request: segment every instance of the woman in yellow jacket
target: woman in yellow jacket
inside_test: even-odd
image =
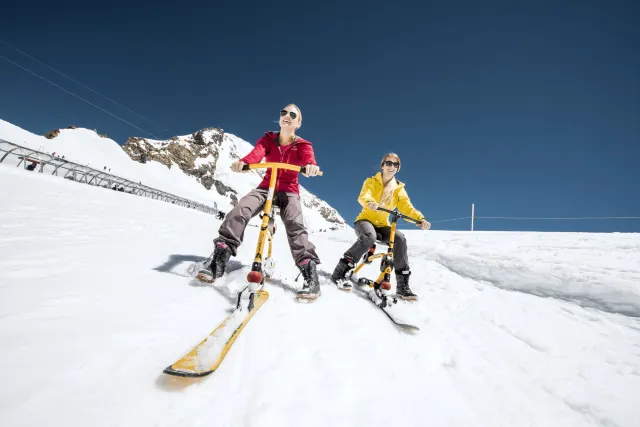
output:
[[[400,213],[421,220],[416,226],[427,231],[431,225],[424,218],[421,212],[414,208],[402,183],[394,177],[399,170],[401,165],[399,156],[394,153],[388,153],[383,158],[380,165],[381,171],[374,176],[366,179],[363,185],[358,201],[363,207],[355,222],[355,232],[358,238],[356,242],[347,250],[337,264],[331,277],[331,281],[341,288],[346,290],[352,288],[349,280],[345,277],[347,272],[355,267],[356,261],[373,246],[376,240],[376,233],[380,234],[382,242],[388,244],[391,228],[388,218],[389,214],[385,212],[376,210],[379,206],[391,210],[397,207]],[[415,300],[418,296],[412,292],[409,286],[410,269],[408,263],[407,246],[406,239],[402,232],[396,230],[394,242],[394,253],[396,281],[396,292],[399,297],[406,300]]]

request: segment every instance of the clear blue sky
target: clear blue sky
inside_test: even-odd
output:
[[[631,1],[594,1],[478,2],[474,1],[302,2],[191,2],[187,0],[173,4],[153,3],[22,2],[5,9],[1,39],[162,126],[150,124],[0,43],[0,55],[20,64],[163,139],[214,125],[253,143],[266,131],[274,129],[279,109],[293,101],[302,108],[304,120],[300,135],[313,142],[324,177],[302,180],[302,184],[338,209],[349,222],[360,211],[356,199],[364,179],[376,172],[383,152],[396,151],[404,163],[398,178],[404,182],[415,206],[433,221],[468,216],[473,202],[477,216],[535,217],[640,216],[640,3]],[[0,58],[0,117],[38,134],[70,124],[101,130],[122,144],[130,136],[148,136]],[[640,220],[594,221],[524,221],[477,219],[476,229],[567,231],[640,231]],[[434,229],[469,229],[469,220],[434,223]]]

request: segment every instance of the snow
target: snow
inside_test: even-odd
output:
[[[207,369],[218,360],[224,348],[224,344],[230,339],[237,328],[240,327],[244,319],[244,312],[239,310],[233,312],[229,317],[225,325],[214,334],[207,338],[204,345],[198,349],[197,358],[198,362],[197,367],[198,370],[203,371]]]
[[[351,230],[310,234],[321,258],[322,296],[314,303],[298,304],[293,295],[300,286],[282,227],[274,237],[275,277],[265,285],[271,296],[246,326],[216,372],[199,380],[166,376],[162,370],[188,352],[228,316],[252,260],[258,228],[248,227],[237,257],[231,259],[236,270],[216,286],[194,282],[186,271],[209,255],[220,222],[211,215],[146,198],[81,184],[0,164],[0,365],[0,425],[5,426],[386,426],[639,426],[640,412],[637,402],[640,385],[640,234],[404,231],[410,245],[411,283],[420,300],[413,303],[401,302],[394,308],[417,323],[419,333],[403,333],[359,292],[346,293],[327,283],[334,265],[355,238]],[[375,263],[363,269],[361,276],[376,277],[379,269]],[[152,169],[145,167],[139,176],[144,182],[154,179]],[[106,140],[91,142],[105,145],[105,157],[112,151]],[[163,179],[164,190],[180,185]]]
[[[213,161],[215,161],[214,160],[213,156],[210,155],[206,157],[200,157],[195,159],[194,164],[195,168],[197,168],[204,165],[207,165]]]
[[[245,141],[231,134],[225,133],[223,142],[221,145],[218,160],[215,171],[214,178],[220,181],[234,184],[233,188],[242,196],[257,187],[258,183],[262,180],[257,170],[252,170],[241,173],[235,173],[231,171],[231,166],[234,161],[238,160],[248,154],[253,147]]]
[[[487,237],[492,233],[485,233],[473,237],[463,233],[460,238],[450,238],[446,242],[432,241],[437,246],[432,259],[461,276],[470,278],[478,282],[506,289],[562,299],[606,311],[640,317],[640,274],[638,270],[628,267],[640,264],[640,241],[637,234],[540,233],[495,233],[500,237],[499,244]],[[571,253],[571,263],[562,254],[566,252]],[[581,267],[586,264],[591,265],[587,271]]]

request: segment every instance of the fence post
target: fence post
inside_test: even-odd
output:
[[[475,210],[475,206],[472,202],[472,206],[471,223],[471,231],[474,231],[474,224]]]

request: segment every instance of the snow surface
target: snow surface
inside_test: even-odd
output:
[[[235,310],[226,321],[225,325],[214,334],[208,337],[203,345],[197,350],[197,369],[201,371],[209,369],[214,363],[218,361],[221,354],[224,349],[224,345],[232,336],[236,329],[240,327],[245,317],[245,311]]]
[[[216,372],[198,380],[166,376],[161,371],[206,337],[229,313],[252,259],[258,228],[248,227],[233,268],[216,286],[194,282],[185,271],[209,255],[219,223],[213,216],[162,202],[0,165],[0,364],[0,426],[387,426],[640,426],[640,352],[640,234],[624,234],[404,231],[410,245],[411,283],[420,300],[394,307],[415,321],[421,332],[401,332],[371,303],[355,291],[346,294],[327,283],[327,275],[354,238],[351,230],[311,234],[321,257],[322,296],[314,303],[297,303],[293,293],[300,286],[283,231],[274,236],[275,278],[266,285],[270,298],[247,325]],[[376,276],[377,264],[366,267],[362,275]]]

